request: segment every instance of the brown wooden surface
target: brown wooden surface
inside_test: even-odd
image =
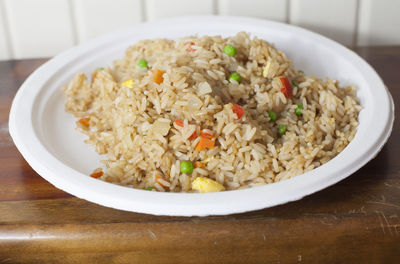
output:
[[[10,104],[19,86],[27,76],[46,60],[0,61],[0,263],[400,263],[400,155],[399,122],[395,122],[393,132],[388,143],[376,158],[347,179],[331,187],[298,201],[268,209],[228,216],[196,217],[161,217],[120,211],[96,205],[74,197],[52,186],[32,170],[12,143],[7,126]],[[396,113],[399,117],[400,93],[400,47],[357,48],[359,54],[372,64],[389,88],[398,107]]]

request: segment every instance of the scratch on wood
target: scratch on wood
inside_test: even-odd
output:
[[[379,211],[374,211],[377,213],[380,223],[383,232],[385,235],[385,229],[388,229],[391,236],[395,234],[397,236],[399,235],[400,231],[400,224],[391,224],[384,213],[385,212]],[[393,220],[394,219],[398,219],[398,218],[397,214],[394,214],[389,216],[389,218]],[[385,223],[383,223],[382,219],[383,219]],[[394,233],[393,231],[394,229]],[[385,224],[387,225],[384,225]]]
[[[379,211],[385,221],[390,234],[391,235],[393,235],[391,228],[391,226],[387,219],[385,215],[382,211]]]
[[[366,203],[375,204],[383,205],[387,206],[391,206],[396,208],[400,208],[400,206],[395,204],[388,203],[376,201],[366,201]]]
[[[388,183],[389,182],[384,182],[384,185],[388,187],[394,187],[400,189],[400,186]]]
[[[384,235],[386,234],[384,226],[382,222],[382,220],[378,211],[376,211],[377,215],[379,219],[380,225]]]
[[[367,214],[367,213],[364,206],[363,206],[359,209],[353,209],[349,210],[349,214],[355,214],[360,213]]]
[[[331,226],[336,224],[338,219],[335,215],[330,215],[326,216],[321,219],[320,220],[321,223],[327,225]]]
[[[391,224],[391,227],[393,227],[396,234],[397,235],[399,235],[399,230],[397,229],[400,229],[400,224]],[[391,219],[393,220],[391,221],[396,221],[396,219],[398,223],[398,216],[397,214],[393,214],[388,217]]]
[[[12,141],[10,135],[9,137],[9,132],[8,123],[6,122],[4,123],[0,123],[0,146],[5,146],[12,145]]]
[[[150,236],[153,240],[157,240],[158,238],[154,232],[153,232],[149,229],[148,228],[148,232]]]
[[[9,129],[8,128],[8,123],[6,122],[2,123],[0,125],[0,133],[8,133]]]
[[[332,226],[335,224],[333,223],[323,221],[326,219],[321,219],[320,222],[325,225]]]
[[[265,234],[262,234],[264,241],[266,241],[266,238]]]

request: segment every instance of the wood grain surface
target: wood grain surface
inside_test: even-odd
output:
[[[377,157],[357,172],[340,183],[295,202],[262,210],[226,216],[196,217],[164,217],[120,211],[100,206],[77,198],[55,188],[32,170],[15,147],[8,133],[8,118],[10,105],[17,90],[26,77],[47,60],[45,59],[0,62],[0,263],[237,263],[400,263],[400,155],[399,122],[395,122],[391,137]],[[368,47],[355,50],[376,69],[390,90],[396,105],[400,106],[400,47]],[[395,114],[400,117],[398,107]]]

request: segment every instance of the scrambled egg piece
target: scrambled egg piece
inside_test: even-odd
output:
[[[263,77],[265,77],[265,79],[268,75],[271,64],[271,63],[269,60],[263,70]]]
[[[192,189],[202,193],[211,192],[216,192],[225,190],[224,186],[217,182],[211,179],[203,177],[198,177],[193,181],[192,185]]]
[[[122,81],[122,85],[127,87],[129,88],[133,88],[134,82],[135,84],[134,80],[130,79],[128,80],[127,80],[123,82]]]

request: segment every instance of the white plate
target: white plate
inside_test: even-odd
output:
[[[13,102],[10,114],[9,125],[10,133],[17,147],[32,168],[44,178],[57,187],[76,196],[98,204],[123,210],[161,215],[193,216],[219,215],[236,213],[265,208],[296,200],[334,184],[352,174],[375,156],[383,146],[391,132],[394,118],[394,107],[390,95],[379,76],[366,62],[353,52],[339,44],[315,33],[294,26],[262,20],[234,17],[184,17],[159,22],[143,24],[109,34],[73,48],[57,56],[40,67],[21,86]],[[64,112],[64,99],[61,89],[79,70],[89,74],[97,67],[111,64],[113,60],[123,56],[125,49],[136,41],[163,37],[173,39],[193,34],[206,35],[234,35],[239,31],[245,31],[275,44],[276,48],[283,50],[294,63],[297,68],[321,78],[329,77],[338,79],[341,85],[354,84],[358,87],[358,93],[363,109],[359,116],[360,125],[353,141],[336,157],[324,165],[307,173],[284,181],[250,189],[205,194],[189,193],[166,193],[143,191],[111,184],[87,176],[100,165],[100,158],[91,147],[83,143],[84,136],[74,129],[75,125],[73,116]]]

